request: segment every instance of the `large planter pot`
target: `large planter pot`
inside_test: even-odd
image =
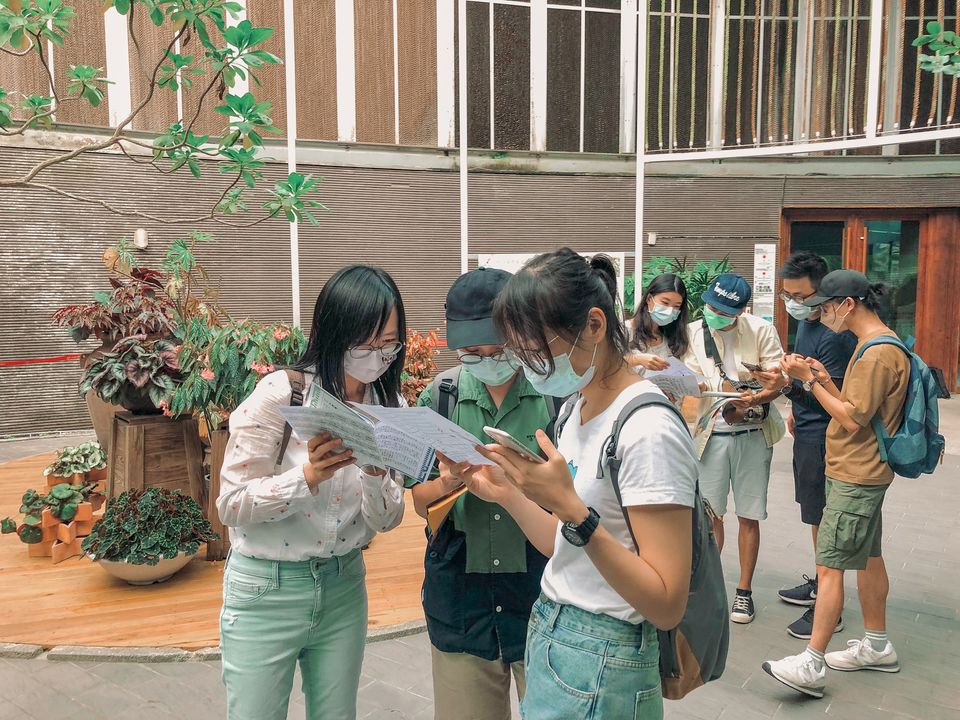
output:
[[[109,574],[127,582],[128,584],[140,586],[163,582],[167,580],[191,561],[194,556],[182,552],[172,559],[161,559],[157,565],[139,565],[121,561],[99,560],[95,561]]]
[[[121,407],[107,403],[100,398],[95,391],[91,390],[86,393],[84,397],[92,425],[99,443],[104,451],[109,453],[109,446],[112,420],[113,416]],[[97,350],[81,357],[80,364],[84,370],[104,352],[105,346]]]

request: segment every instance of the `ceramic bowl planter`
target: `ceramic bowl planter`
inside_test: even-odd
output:
[[[181,551],[177,556],[171,559],[162,559],[155,565],[139,565],[123,561],[95,560],[107,573],[132,585],[143,586],[166,581],[190,562],[196,554],[189,554]]]

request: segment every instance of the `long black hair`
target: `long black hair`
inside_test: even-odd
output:
[[[385,373],[376,382],[380,403],[390,407],[397,407],[406,350],[406,320],[403,302],[396,283],[388,273],[380,268],[356,264],[339,269],[324,285],[316,302],[308,346],[295,367],[300,370],[315,373],[323,388],[343,400],[345,396],[344,369],[344,356],[348,349],[366,342],[383,331],[394,308],[398,316],[398,341],[403,347]]]
[[[568,247],[536,256],[508,281],[495,302],[493,319],[497,328],[523,363],[534,368],[543,363],[549,375],[556,369],[549,345],[548,329],[572,344],[586,325],[589,311],[595,307],[603,311],[607,321],[606,340],[611,344],[615,357],[622,357],[627,349],[626,333],[617,308],[617,282],[614,262],[606,255],[594,255],[589,261]]]
[[[688,329],[688,293],[683,281],[677,274],[663,273],[652,280],[641,297],[633,323],[634,331],[631,346],[641,351],[646,351],[657,337],[654,333],[658,329],[660,334],[666,340],[672,356],[680,359],[688,352],[690,345]],[[658,327],[650,315],[647,305],[649,297],[667,292],[676,292],[682,297],[679,317],[667,326]]]

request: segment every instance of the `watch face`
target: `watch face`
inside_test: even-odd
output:
[[[585,545],[586,541],[581,537],[577,531],[577,525],[570,523],[565,523],[562,527],[561,532],[565,539],[574,546],[581,547]]]

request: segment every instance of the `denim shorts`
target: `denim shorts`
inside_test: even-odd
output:
[[[525,661],[527,689],[520,706],[522,719],[527,720],[662,720],[663,704],[659,672],[659,650],[656,630],[650,623],[632,624],[605,615],[592,613],[573,606],[557,604],[542,595],[532,609],[528,632]]]

